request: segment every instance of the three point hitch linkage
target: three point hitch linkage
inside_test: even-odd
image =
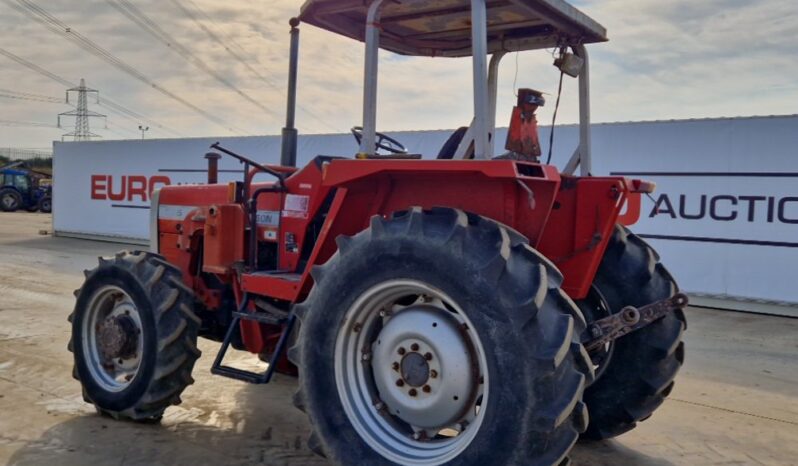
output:
[[[688,305],[688,297],[682,293],[677,293],[672,297],[637,308],[631,306],[627,306],[617,313],[589,324],[585,336],[584,346],[588,352],[594,351],[602,346],[630,333],[645,327],[677,309],[682,309]]]

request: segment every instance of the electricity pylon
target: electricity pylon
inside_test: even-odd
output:
[[[77,106],[75,110],[64,112],[58,115],[58,127],[61,128],[61,116],[75,116],[75,128],[73,132],[67,133],[62,136],[62,141],[67,137],[73,137],[75,141],[85,141],[102,136],[95,134],[90,131],[89,121],[90,117],[95,117],[106,118],[106,115],[88,110],[87,95],[93,92],[96,96],[96,101],[99,105],[99,91],[85,87],[85,80],[81,78],[79,87],[71,88],[66,91],[66,102],[70,104],[70,92],[77,92]]]

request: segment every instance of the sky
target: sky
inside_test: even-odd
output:
[[[68,118],[62,118],[63,128],[56,128],[58,114],[73,109],[63,101],[67,85],[51,77],[76,83],[85,78],[88,87],[99,90],[100,105],[90,98],[89,109],[109,116],[91,120],[91,130],[105,139],[141,138],[138,125],[149,126],[145,138],[279,134],[284,121],[289,31],[287,20],[298,12],[301,1],[279,0],[256,2],[241,0],[0,0],[0,147],[47,149],[75,124]],[[580,0],[571,2],[608,29],[609,42],[590,46],[593,122],[604,122],[788,114],[798,113],[798,10],[794,0]],[[470,60],[464,59],[398,57],[385,51],[381,60],[378,125],[382,131],[456,128],[469,123],[472,112]],[[361,121],[364,45],[306,25],[302,27],[297,125],[301,133],[344,132]],[[559,75],[548,51],[533,51],[505,57],[501,67],[497,123],[506,126],[514,99],[513,82],[548,93],[549,105],[539,111],[539,120],[550,122]],[[558,123],[574,123],[578,116],[576,81],[566,77]],[[117,68],[75,44],[83,38],[119,59]],[[9,58],[10,53],[50,73],[49,78]],[[135,118],[114,113],[105,98],[137,114]],[[30,16],[35,9],[50,16],[50,29]],[[166,32],[159,40],[144,29]]]

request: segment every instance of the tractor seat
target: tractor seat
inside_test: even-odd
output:
[[[441,160],[453,158],[469,127],[460,127],[451,134],[442,147],[437,156],[437,159]]]

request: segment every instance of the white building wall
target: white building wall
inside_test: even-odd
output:
[[[643,200],[640,218],[631,228],[653,244],[684,290],[711,303],[715,298],[798,304],[798,128],[798,116],[787,116],[630,123],[596,124],[593,128],[594,175],[620,174],[654,180],[658,185],[657,194]],[[146,241],[149,235],[148,203],[139,194],[119,200],[107,199],[109,175],[113,193],[120,193],[120,183],[132,176],[158,182],[158,177],[167,176],[171,183],[201,183],[206,179],[204,154],[216,139],[191,139],[55,143],[54,230],[58,235],[99,237],[123,241]],[[351,156],[358,149],[351,135],[300,135],[298,159],[300,167],[318,154]],[[280,137],[274,136],[220,139],[224,146],[264,163],[279,163]],[[434,156],[452,131],[392,132],[411,152]],[[556,128],[553,163],[562,168],[577,144],[577,127],[570,125]],[[222,181],[241,178],[234,171],[242,166],[226,157],[221,162]],[[497,153],[501,153],[506,130],[497,131]],[[547,150],[549,129],[541,128],[544,155]],[[770,307],[769,313],[788,308]],[[134,189],[141,179],[134,178]]]

